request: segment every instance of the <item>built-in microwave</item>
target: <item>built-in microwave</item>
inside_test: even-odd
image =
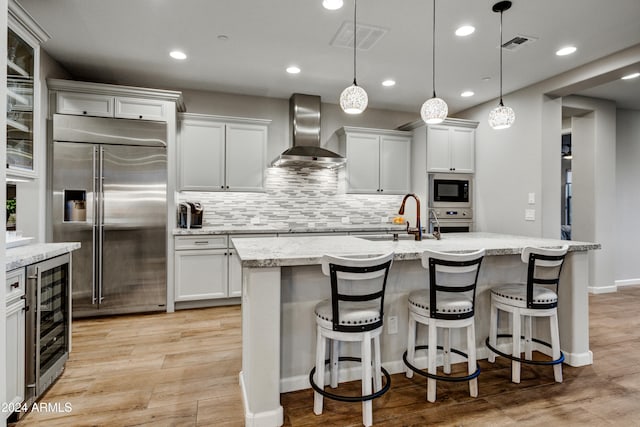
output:
[[[470,175],[452,174],[431,174],[429,180],[429,195],[430,207],[472,207],[472,178]]]

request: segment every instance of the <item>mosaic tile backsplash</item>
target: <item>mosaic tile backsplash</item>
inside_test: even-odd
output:
[[[380,195],[340,194],[339,187],[338,171],[315,167],[272,167],[267,169],[265,184],[265,192],[258,193],[236,192],[181,192],[178,197],[179,201],[200,201],[204,207],[204,226],[242,226],[258,220],[260,224],[306,227],[311,223],[319,227],[341,224],[344,217],[349,217],[350,224],[380,224],[383,219],[396,215],[402,201],[403,195]]]

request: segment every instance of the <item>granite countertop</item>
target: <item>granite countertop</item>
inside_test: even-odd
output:
[[[328,224],[324,225],[318,224],[312,227],[297,225],[290,225],[284,223],[280,224],[260,224],[238,225],[212,226],[207,226],[197,229],[191,229],[177,228],[173,230],[173,235],[207,235],[230,234],[263,234],[286,233],[313,233],[362,232],[385,233],[396,232],[401,233],[406,230],[406,225],[401,225],[388,223],[374,224]]]
[[[6,271],[8,271],[22,267],[79,249],[82,245],[78,242],[65,242],[63,243],[40,243],[25,245],[7,249],[5,259]]]
[[[558,247],[565,244],[569,245],[569,251],[584,251],[601,248],[601,244],[593,243],[539,238],[523,236],[471,232],[473,233],[447,233],[443,235],[442,240],[428,239],[420,241],[409,240],[389,241],[372,241],[354,236],[326,236],[258,238],[231,239],[244,267],[269,267],[310,265],[319,264],[322,256],[327,253],[345,256],[384,254],[391,251],[395,252],[395,260],[418,260],[425,249],[456,253],[472,251],[484,248],[487,255],[507,255],[520,254],[525,246],[550,247]]]

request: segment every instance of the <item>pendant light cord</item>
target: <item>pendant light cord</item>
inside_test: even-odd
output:
[[[500,43],[499,47],[500,51],[500,101],[499,105],[504,106],[502,97],[503,89],[503,80],[502,76],[503,62],[503,46],[502,48],[503,40],[503,28],[502,30],[503,22],[503,12],[501,9],[500,14]]]
[[[357,28],[356,24],[357,8],[357,0],[354,0],[354,21],[353,30],[354,34],[353,36],[354,52],[353,57],[354,55],[354,63],[353,67],[354,71],[354,76],[353,83],[356,87],[357,86],[356,77],[356,50],[357,42],[356,44]]]
[[[433,0],[433,14],[432,37],[432,76],[433,94],[433,98],[436,98],[435,83],[435,38],[436,12],[436,0]]]

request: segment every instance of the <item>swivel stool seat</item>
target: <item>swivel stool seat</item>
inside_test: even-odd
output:
[[[527,266],[527,283],[503,284],[491,290],[491,311],[489,336],[486,340],[486,345],[489,350],[488,362],[494,363],[496,355],[510,359],[512,368],[512,382],[520,384],[520,373],[521,363],[536,365],[553,365],[555,382],[562,382],[562,364],[564,356],[560,349],[560,345],[557,312],[559,278],[568,247],[566,244],[558,249],[525,247],[520,258]],[[548,317],[549,321],[551,344],[532,337],[532,321],[533,317]],[[498,320],[499,310],[512,314],[512,334],[498,334]],[[498,350],[497,342],[498,338],[511,338],[512,344],[511,355]],[[533,360],[534,342],[537,349],[550,356],[552,360]],[[524,336],[521,335],[521,320],[524,320]],[[521,353],[522,340],[524,340],[524,358]],[[547,354],[550,348],[551,354]]]
[[[436,399],[436,381],[469,382],[470,394],[473,398],[478,396],[477,376],[481,373],[476,358],[475,326],[474,321],[476,287],[478,275],[485,251],[482,249],[474,252],[459,254],[437,252],[428,250],[422,254],[422,266],[428,270],[428,287],[411,292],[408,299],[409,314],[407,351],[402,355],[406,368],[406,377],[412,378],[414,372],[427,378],[427,400],[434,403]],[[450,352],[452,352],[467,359],[468,376],[451,375]],[[467,354],[458,349],[451,348],[451,328],[466,328]],[[428,326],[428,345],[416,345],[417,323]],[[415,360],[416,350],[427,350],[427,371],[417,368]],[[444,376],[437,374],[437,350],[442,350]],[[438,346],[438,328],[443,330],[443,346]]]
[[[390,374],[381,366],[380,335],[383,329],[383,317],[384,297],[388,273],[392,264],[394,252],[370,258],[349,258],[327,255],[322,258],[322,272],[331,278],[331,299],[318,303],[315,308],[315,314],[317,329],[316,364],[309,374],[309,380],[314,392],[314,414],[319,415],[323,412],[323,397],[346,402],[362,402],[363,424],[370,427],[373,423],[372,400],[384,394],[390,388]],[[339,364],[343,361],[361,361],[361,396],[347,396],[325,391],[325,364],[330,363],[330,386],[337,389],[339,382]],[[360,342],[361,357],[339,357],[340,342]],[[330,357],[325,361],[327,343],[331,344],[329,349]],[[383,387],[382,374],[385,378]]]

